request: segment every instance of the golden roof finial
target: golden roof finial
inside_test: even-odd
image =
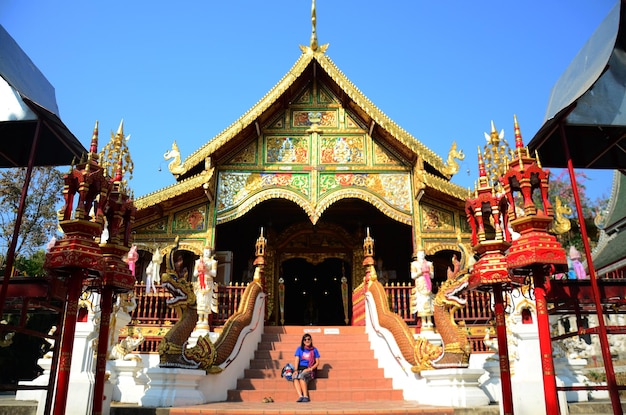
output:
[[[312,31],[310,41],[310,46],[300,45],[300,48],[304,54],[320,53],[324,54],[326,50],[330,44],[324,44],[320,46],[318,43],[316,28],[316,4],[315,0],[312,0],[311,18],[312,26]]]
[[[98,149],[98,121],[96,120],[94,128],[90,145],[90,152],[93,153],[97,153]]]
[[[122,178],[127,172],[129,175],[129,179],[132,179],[132,175],[134,167],[127,144],[127,142],[130,138],[130,135],[125,137],[123,130],[123,120],[122,120],[116,133],[111,132],[111,141],[101,150],[100,155],[101,165],[109,177],[115,178],[119,168],[122,174]],[[126,185],[126,180],[122,180]]]
[[[318,48],[318,44],[316,30],[316,13],[315,0],[312,0],[312,10],[311,14],[312,26],[312,31],[310,43],[310,47],[312,51],[316,51]]]

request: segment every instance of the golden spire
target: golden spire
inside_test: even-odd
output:
[[[118,172],[121,171],[122,177],[127,173],[129,174],[129,179],[132,179],[132,175],[134,167],[127,144],[130,137],[130,135],[125,137],[123,130],[123,120],[122,120],[116,133],[111,132],[111,141],[100,151],[100,159],[101,165],[105,170],[106,174],[111,178],[115,178]],[[123,179],[123,181],[125,185],[127,180]]]
[[[310,47],[312,51],[316,51],[318,47],[318,44],[316,30],[316,13],[315,0],[312,0],[312,10],[311,15],[312,27],[312,31],[310,43]]]
[[[312,31],[309,46],[300,45],[300,48],[304,54],[319,53],[324,54],[329,45],[328,43],[323,45],[319,46],[317,38],[316,25],[316,1],[312,0],[311,17],[312,27]]]

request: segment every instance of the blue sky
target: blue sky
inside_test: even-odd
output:
[[[311,0],[227,1],[95,1],[3,0],[0,4],[0,22],[55,87],[62,120],[86,147],[96,120],[100,123],[101,147],[123,119],[125,133],[131,135],[129,146],[136,167],[130,185],[138,197],[175,183],[162,156],[175,139],[184,158],[235,121],[269,91],[286,74],[301,53],[298,45],[309,43],[311,31]],[[327,55],[368,98],[399,125],[445,159],[453,140],[467,154],[460,171],[451,181],[464,187],[472,186],[477,177],[476,148],[484,144],[483,132],[488,132],[493,119],[498,130],[505,129],[505,138],[513,144],[513,114],[517,115],[526,144],[542,125],[551,87],[616,2],[612,0],[443,1],[397,0],[383,2],[346,0],[317,0],[317,31],[320,44],[330,43]],[[592,197],[610,193],[611,171],[589,172],[588,193]]]

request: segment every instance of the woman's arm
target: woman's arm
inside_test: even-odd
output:
[[[298,352],[300,350],[296,350],[295,358],[294,369],[296,372],[298,369],[298,368],[300,360],[300,356]]]

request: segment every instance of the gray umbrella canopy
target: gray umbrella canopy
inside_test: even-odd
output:
[[[54,88],[5,29],[0,24],[0,167],[22,167],[28,165],[32,147],[37,133],[38,137],[37,150],[34,154],[34,166],[49,166],[70,165],[73,159],[79,159],[82,154],[86,153],[86,149],[61,121],[56,101]]]
[[[544,124],[528,144],[530,151],[537,150],[543,165],[550,167],[567,167],[567,160],[561,135],[565,136],[574,168],[605,169],[626,169],[626,0],[620,0],[613,8],[553,87],[548,105]]]

